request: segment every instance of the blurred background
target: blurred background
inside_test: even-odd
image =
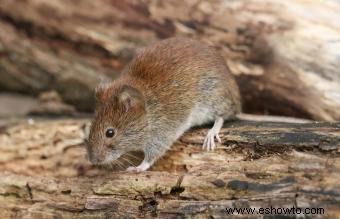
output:
[[[94,108],[93,90],[101,79],[114,79],[139,49],[165,38],[176,36],[185,36],[201,40],[217,48],[224,57],[229,68],[236,77],[242,93],[244,111],[248,113],[282,115],[325,121],[340,120],[340,2],[325,0],[294,0],[280,1],[258,0],[215,0],[211,1],[193,0],[171,0],[167,1],[151,0],[72,0],[0,0],[0,111],[1,125],[18,119],[36,116],[77,116],[92,112]]]

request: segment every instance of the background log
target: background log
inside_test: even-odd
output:
[[[8,127],[2,127],[0,137],[0,218],[63,218],[76,217],[95,218],[101,217],[115,218],[119,217],[130,218],[155,217],[164,218],[175,217],[216,218],[227,217],[226,208],[241,207],[275,207],[324,208],[324,214],[315,215],[318,218],[339,218],[340,190],[339,184],[340,178],[340,123],[322,123],[300,124],[243,122],[230,122],[225,124],[221,134],[222,143],[215,152],[205,152],[200,149],[207,129],[197,128],[186,133],[150,171],[137,174],[93,167],[86,161],[83,148],[87,119],[65,119],[52,121],[30,120],[29,124],[22,123]],[[242,215],[248,218],[258,218],[259,215]]]
[[[35,94],[48,90],[57,90],[66,102],[74,105],[80,110],[90,111],[93,107],[93,98],[92,91],[100,77],[113,79],[133,56],[137,50],[163,38],[182,35],[200,39],[217,47],[225,58],[231,70],[237,77],[243,96],[245,112],[287,115],[329,121],[340,120],[340,64],[339,60],[340,43],[339,4],[335,1],[299,0],[277,1],[261,0],[221,1],[202,1],[196,0],[190,1],[174,0],[161,2],[157,1],[89,0],[78,1],[48,0],[32,0],[22,1],[0,0],[0,89]]]

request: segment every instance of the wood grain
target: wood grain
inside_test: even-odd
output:
[[[175,143],[169,152],[149,171],[137,174],[91,166],[85,158],[85,152],[82,147],[85,134],[84,129],[87,119],[61,119],[52,121],[39,121],[29,124],[22,123],[1,129],[0,142],[0,218],[74,218],[78,217],[93,218],[103,217],[112,218],[139,218],[148,217],[169,218],[173,217],[180,218],[186,217],[201,218],[228,218],[225,208],[242,207],[276,207],[325,208],[325,214],[316,216],[322,218],[339,218],[340,176],[340,123],[291,124],[287,123],[231,122],[225,123],[221,133],[222,143],[215,152],[206,152],[201,150],[201,145],[207,129],[203,127],[191,130]],[[243,217],[258,218],[260,215],[243,215]]]

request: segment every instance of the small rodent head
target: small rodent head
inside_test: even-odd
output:
[[[86,146],[89,160],[95,164],[108,164],[117,159],[122,155],[127,152],[135,150],[142,150],[144,145],[146,128],[147,127],[145,102],[143,94],[132,86],[126,85],[119,86],[113,83],[108,85],[99,87],[96,91],[96,111],[94,120],[92,122],[88,140]]]

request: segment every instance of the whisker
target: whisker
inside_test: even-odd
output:
[[[129,153],[125,154],[125,156],[128,156],[130,158],[134,159],[136,161],[140,160],[141,158],[136,156]]]
[[[135,166],[132,162],[127,159],[126,159],[123,157],[121,158],[125,161],[131,166],[135,167]]]
[[[123,164],[118,160],[115,160],[115,162],[118,166],[120,169],[120,171],[123,171],[125,169]]]

